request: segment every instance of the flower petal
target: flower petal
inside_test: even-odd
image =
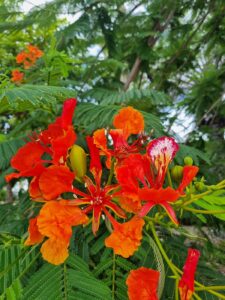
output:
[[[158,300],[157,291],[159,280],[160,273],[158,271],[143,267],[140,268],[136,270],[131,270],[128,277],[126,281],[126,283],[128,287],[128,292],[129,300]]]
[[[39,186],[43,196],[46,200],[50,200],[55,199],[61,194],[65,192],[72,192],[72,183],[74,179],[74,173],[69,170],[68,167],[64,166],[57,166],[53,165],[49,167],[45,169],[45,170],[41,175],[39,181]]]
[[[113,122],[114,127],[117,129],[121,129],[123,130],[126,137],[126,138],[131,134],[137,134],[141,133],[144,129],[144,118],[142,114],[137,110],[130,106],[129,106],[119,110],[118,114],[115,115]]]
[[[68,249],[69,243],[59,239],[48,239],[48,240],[44,242],[40,250],[44,259],[50,263],[56,265],[58,265],[64,262],[67,258],[69,254],[68,253]]]
[[[28,232],[29,230],[29,235],[27,239],[24,244],[27,246],[37,244],[43,241],[44,236],[39,232],[37,224],[37,217],[29,220],[29,225]]]
[[[142,235],[142,229],[144,225],[144,220],[137,217],[133,217],[131,220],[125,223],[121,224],[117,223],[113,224],[114,228],[114,230],[110,236],[105,239],[105,243],[106,247],[114,248],[113,249],[115,254],[117,254],[127,258],[132,255],[137,250],[141,243]]]
[[[176,217],[176,215],[173,209],[169,203],[165,201],[165,202],[160,203],[160,204],[166,211],[172,222],[176,225],[180,224],[179,223]]]
[[[189,248],[188,251],[188,255],[185,264],[183,268],[183,275],[178,284],[180,295],[181,300],[190,300],[192,299],[192,295],[194,291],[194,278],[198,262],[200,256],[200,252],[198,250]]]
[[[182,193],[184,190],[191,182],[197,174],[199,169],[197,166],[184,166],[183,171],[183,177],[181,182],[178,188],[178,190]]]

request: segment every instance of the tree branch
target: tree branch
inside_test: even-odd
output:
[[[129,87],[131,82],[134,81],[139,72],[141,64],[142,61],[140,57],[137,57],[134,63],[129,75],[128,74],[127,80],[124,85],[124,91],[126,91]],[[172,10],[168,15],[163,25],[161,25],[159,21],[155,24],[154,29],[157,32],[162,32],[166,29],[170,22],[173,17],[175,10]],[[148,47],[152,48],[158,40],[159,36],[149,36],[148,41],[147,40]]]

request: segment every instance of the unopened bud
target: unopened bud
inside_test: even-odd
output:
[[[193,165],[193,161],[192,157],[188,156],[187,155],[184,159],[184,164],[187,166],[192,166]]]
[[[182,179],[183,175],[183,167],[178,165],[174,166],[171,170],[171,175],[172,179],[174,179],[176,181],[180,181]]]
[[[86,154],[82,147],[81,147],[77,145],[73,145],[72,147],[69,155],[70,163],[72,170],[75,172],[76,176],[76,177],[81,178],[86,174],[87,168]]]
[[[196,182],[195,185],[196,190],[201,192],[202,191],[206,190],[205,189],[205,184],[202,182]]]

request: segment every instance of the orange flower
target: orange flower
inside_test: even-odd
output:
[[[44,259],[53,264],[58,264],[63,263],[68,256],[68,251],[69,241],[72,235],[72,226],[77,226],[81,224],[85,224],[88,220],[87,216],[77,207],[70,205],[69,201],[65,200],[58,201],[51,201],[46,203],[41,209],[39,215],[35,218],[30,220],[29,230],[29,238],[25,241],[25,245],[31,245],[36,244],[42,242],[43,238],[45,237],[49,238],[43,244],[41,248],[41,252]]]
[[[42,56],[43,56],[43,53],[37,46],[29,45],[25,48],[28,48],[24,51],[21,51],[16,57],[16,62],[19,64],[23,63],[25,69],[28,69],[36,63],[36,60]]]
[[[109,135],[113,142],[113,149],[109,149],[107,146],[108,142],[105,129],[100,129],[95,131],[93,135],[95,145],[101,150],[101,154],[106,155],[107,158],[106,165],[110,169],[111,161],[111,157],[115,157],[117,161],[117,165],[119,163],[131,153],[137,153],[143,146],[143,142],[146,137],[143,136],[142,133],[144,129],[144,119],[141,113],[131,107],[127,107],[120,110],[117,115],[115,115],[113,123],[115,128],[109,131]],[[127,141],[128,137],[132,134],[140,134],[140,136],[135,142],[130,145]]]
[[[12,71],[12,76],[11,81],[15,82],[16,83],[21,83],[24,77],[24,73],[21,72],[17,69],[16,69]]]
[[[137,250],[141,243],[142,237],[142,229],[144,225],[144,220],[138,217],[134,217],[129,221],[125,223],[121,224],[111,219],[111,216],[110,216],[106,213],[109,218],[113,224],[114,230],[110,236],[105,239],[105,243],[106,247],[114,248],[113,249],[115,254],[117,254],[127,258],[132,255]]]
[[[179,287],[180,296],[181,300],[190,300],[192,299],[192,295],[194,291],[194,278],[198,262],[200,256],[200,252],[198,250],[189,248],[188,251],[188,255],[185,264],[183,268],[183,274],[181,279],[180,279],[178,287]]]
[[[160,273],[157,271],[148,268],[142,267],[138,269],[130,271],[130,273],[126,281],[126,283],[128,287],[128,292],[129,300],[158,300],[157,291]]]

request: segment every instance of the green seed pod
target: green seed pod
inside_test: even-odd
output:
[[[182,179],[183,175],[183,167],[178,165],[174,166],[171,170],[171,175],[172,179],[176,181],[180,181]]]
[[[188,156],[187,155],[184,159],[184,164],[187,166],[192,166],[193,165],[193,161],[192,157]]]
[[[77,145],[73,145],[70,152],[69,157],[72,170],[75,172],[76,176],[76,177],[81,178],[86,174],[87,168],[86,154],[82,147],[81,147]]]

